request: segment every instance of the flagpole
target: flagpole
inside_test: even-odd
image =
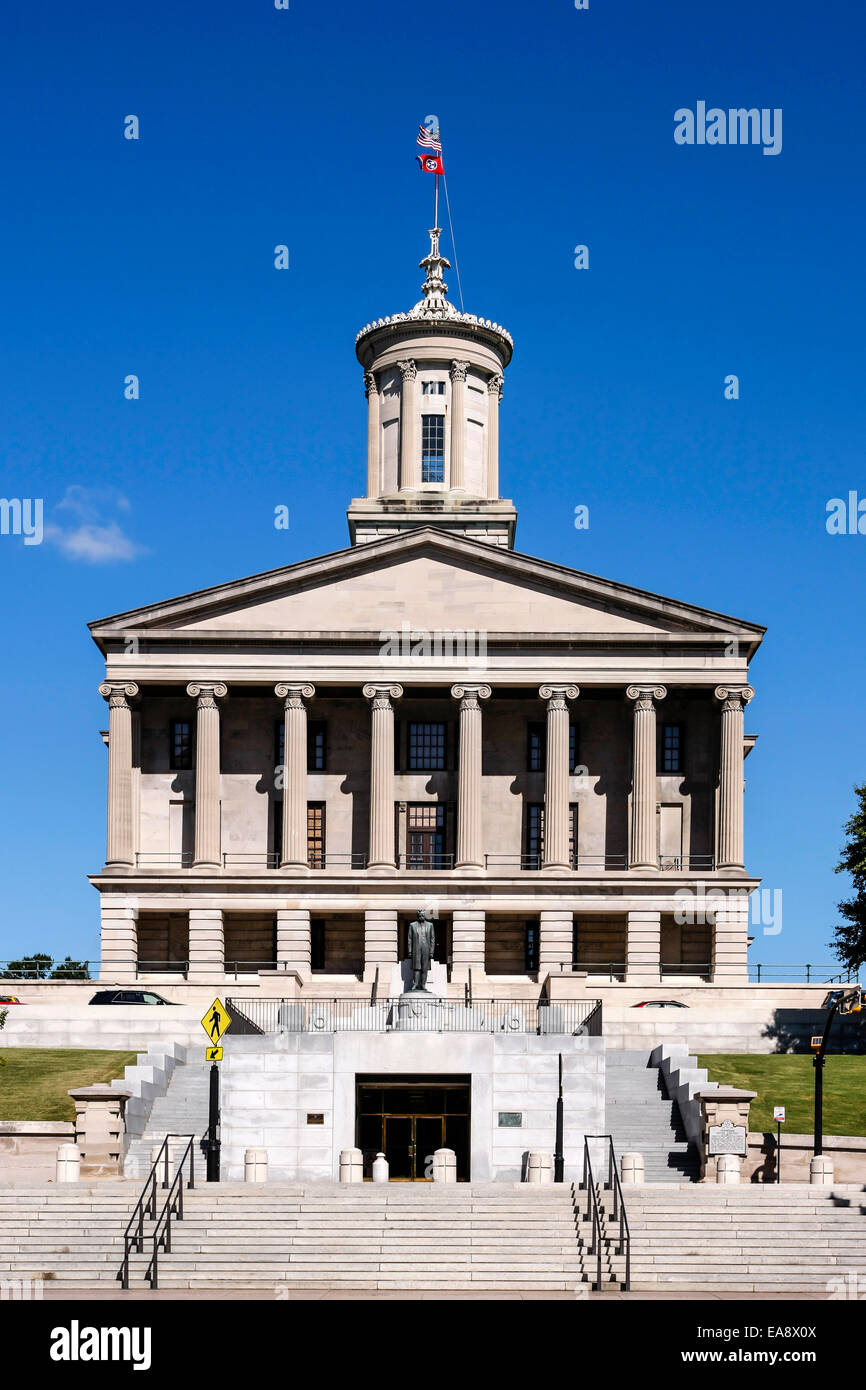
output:
[[[436,172],[435,177],[434,206],[434,227],[438,227],[438,202],[439,194],[438,190],[439,178],[439,174]]]

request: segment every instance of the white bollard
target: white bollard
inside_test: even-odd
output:
[[[57,1183],[78,1182],[80,1177],[81,1152],[75,1143],[66,1143],[59,1146],[56,1153],[56,1179]]]
[[[645,1159],[641,1153],[629,1152],[621,1155],[621,1177],[623,1185],[628,1184],[643,1184],[645,1180]]]
[[[739,1184],[741,1179],[741,1161],[740,1156],[733,1154],[720,1154],[716,1160],[716,1177],[717,1183],[730,1184]]]
[[[340,1151],[339,1179],[340,1183],[359,1183],[363,1181],[363,1154],[360,1148],[352,1148]]]
[[[535,1153],[531,1152],[528,1157],[527,1181],[532,1184],[544,1184],[551,1183],[553,1179],[553,1159],[551,1154],[545,1153]]]
[[[817,1185],[832,1185],[834,1180],[834,1161],[832,1157],[825,1155],[813,1156],[810,1162],[810,1184]]]
[[[456,1152],[447,1148],[440,1148],[433,1153],[433,1165],[432,1178],[434,1182],[447,1183],[456,1183]]]
[[[263,1148],[250,1148],[245,1150],[244,1163],[244,1182],[261,1183],[266,1183],[268,1176],[268,1150]]]
[[[383,1153],[378,1153],[372,1167],[372,1181],[375,1183],[387,1183],[389,1180],[389,1165]]]

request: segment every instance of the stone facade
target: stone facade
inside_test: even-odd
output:
[[[349,508],[349,549],[107,618],[90,625],[107,667],[100,691],[109,705],[106,864],[92,879],[101,899],[103,979],[167,984],[263,980],[274,973],[307,993],[363,995],[397,963],[407,918],[423,904],[434,911],[448,990],[535,996],[549,976],[575,974],[575,994],[604,981],[658,989],[673,982],[708,988],[745,982],[750,877],[744,852],[743,759],[755,741],[743,728],[751,660],[764,634],[760,626],[515,552],[513,504],[499,497],[499,404],[513,344],[501,326],[456,310],[447,300],[438,230],[433,229],[422,298],[411,311],[369,324],[357,338],[368,407],[366,493]]]

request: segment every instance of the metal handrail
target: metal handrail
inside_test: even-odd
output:
[[[174,1214],[178,1220],[183,1220],[183,1168],[188,1154],[190,1159],[189,1188],[194,1190],[194,1152],[197,1136],[190,1135],[184,1151],[179,1161],[175,1175],[162,1210],[155,1224],[152,1237],[153,1243],[151,1260],[145,1272],[145,1278],[149,1283],[152,1290],[158,1288],[158,1258],[160,1247],[167,1254],[171,1254],[171,1219]]]
[[[584,1135],[584,1181],[581,1186],[586,1186],[588,1176],[592,1186],[593,1226],[593,1245],[589,1254],[597,1253],[597,1276],[596,1291],[601,1289],[601,1241],[608,1245],[615,1245],[615,1254],[625,1257],[625,1276],[621,1288],[629,1292],[631,1263],[630,1234],[621,1182],[618,1171],[613,1139],[610,1134]],[[608,1180],[605,1186],[613,1195],[612,1221],[618,1223],[619,1228],[618,1237],[608,1236],[604,1227],[601,1210],[593,1178],[589,1149],[590,1140],[607,1141]],[[600,1239],[596,1250],[595,1222],[597,1218]],[[590,1218],[590,1205],[588,1205],[586,1219]]]
[[[579,1187],[586,1190],[588,1195],[587,1211],[585,1217],[587,1221],[592,1220],[592,1241],[589,1253],[596,1256],[596,1282],[591,1286],[597,1291],[601,1291],[601,1249],[602,1243],[600,1210],[589,1150],[589,1136],[584,1137],[584,1157],[583,1180]]]
[[[188,1138],[187,1150],[195,1139],[194,1135],[167,1134],[163,1140],[126,1227],[124,1234],[124,1255],[117,1277],[123,1289],[129,1289],[129,1258],[131,1249],[135,1249],[136,1253],[142,1253],[144,1237],[143,1226],[146,1214],[151,1220],[156,1219],[156,1200],[157,1180],[156,1175],[160,1162],[164,1160],[163,1190],[169,1186],[169,1159],[170,1139]],[[194,1187],[193,1160],[191,1155],[190,1168],[190,1187]],[[186,1150],[179,1166],[180,1172],[186,1156]]]

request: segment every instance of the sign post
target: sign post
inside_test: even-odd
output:
[[[776,1176],[776,1182],[780,1184],[781,1158],[781,1124],[786,1120],[786,1110],[784,1106],[775,1106],[773,1113],[773,1117],[777,1124]]]
[[[208,1130],[206,1145],[206,1176],[208,1182],[220,1182],[220,1159],[221,1141],[219,1136],[220,1114],[220,1094],[219,1063],[223,1056],[223,1048],[218,1044],[230,1025],[231,1019],[220,999],[216,998],[213,1004],[201,1020],[202,1026],[208,1037],[210,1045],[206,1048],[206,1059],[211,1062],[209,1078],[209,1107]]]

